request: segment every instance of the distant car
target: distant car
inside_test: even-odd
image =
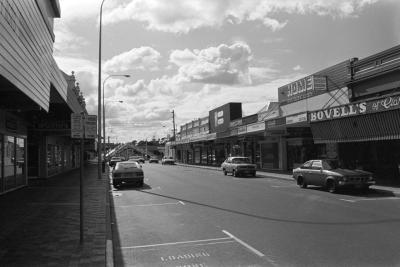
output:
[[[144,182],[144,173],[139,163],[134,161],[124,161],[122,162],[117,162],[115,167],[112,172],[112,178],[113,186],[116,187],[127,184],[136,184],[140,186],[143,186]]]
[[[157,158],[152,157],[149,159],[149,163],[159,163],[159,159]]]
[[[329,192],[333,193],[336,192],[339,187],[349,187],[367,190],[370,186],[376,184],[371,172],[355,169],[355,170],[340,168],[339,162],[335,160],[316,159],[318,160],[311,160],[306,162],[297,168],[293,170],[293,177],[301,188],[305,188],[309,185],[321,186],[326,188]]]
[[[229,173],[233,173],[231,174],[236,177],[240,175],[249,175],[255,177],[256,175],[256,165],[251,163],[250,159],[247,157],[229,157],[221,164],[221,168],[225,176]]]
[[[121,157],[112,157],[109,162],[109,166],[113,167],[115,166],[117,162],[119,162],[123,161],[123,158]]]
[[[144,162],[145,164],[145,159],[143,157],[139,156],[131,156],[127,159],[130,161],[136,161],[143,164]]]
[[[168,165],[166,164],[173,165],[175,164],[175,161],[173,157],[163,157],[162,160],[162,165]]]

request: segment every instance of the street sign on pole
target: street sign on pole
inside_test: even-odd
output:
[[[71,138],[77,138],[79,139],[83,137],[83,124],[82,115],[79,113],[72,113],[71,116]]]
[[[85,134],[85,138],[90,139],[95,139],[97,135],[97,116],[95,115],[87,115],[84,120]],[[99,142],[101,142],[100,140]]]

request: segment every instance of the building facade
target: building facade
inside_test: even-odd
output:
[[[58,0],[34,0],[22,1],[2,0],[0,4],[0,194],[8,192],[27,185],[28,175],[34,177],[48,177],[63,170],[76,166],[76,149],[71,144],[71,140],[67,134],[71,112],[81,112],[86,108],[79,101],[80,97],[73,93],[73,86],[69,86],[68,75],[63,74],[59,69],[53,57],[53,46],[55,38],[53,30],[53,19],[60,17],[60,8]]]
[[[168,145],[176,149],[176,161],[192,164],[202,164],[219,166],[224,159],[230,155],[246,156],[261,169],[269,170],[290,171],[309,159],[318,158],[336,159],[349,168],[358,168],[373,172],[379,182],[388,180],[400,182],[400,45],[362,59],[354,58],[344,61],[278,88],[278,102],[271,102],[267,109],[249,116],[242,117],[240,103],[235,103],[236,109],[231,117],[232,102],[210,111],[208,118],[208,130],[199,135],[199,123],[193,122],[183,125],[176,141]],[[201,119],[207,121],[207,117]]]

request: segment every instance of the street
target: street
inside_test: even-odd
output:
[[[293,181],[261,177],[252,178],[225,176],[219,171],[179,166],[169,166],[147,163],[142,165],[145,175],[145,184],[143,188],[129,187],[112,190],[112,210],[114,261],[116,266],[399,266],[400,228],[400,197],[397,191],[373,189],[366,193],[348,191],[332,194],[316,187],[301,189]]]

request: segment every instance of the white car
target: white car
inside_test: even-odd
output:
[[[175,161],[173,157],[163,157],[162,160],[162,165],[167,165],[165,164],[174,165],[175,163]]]

